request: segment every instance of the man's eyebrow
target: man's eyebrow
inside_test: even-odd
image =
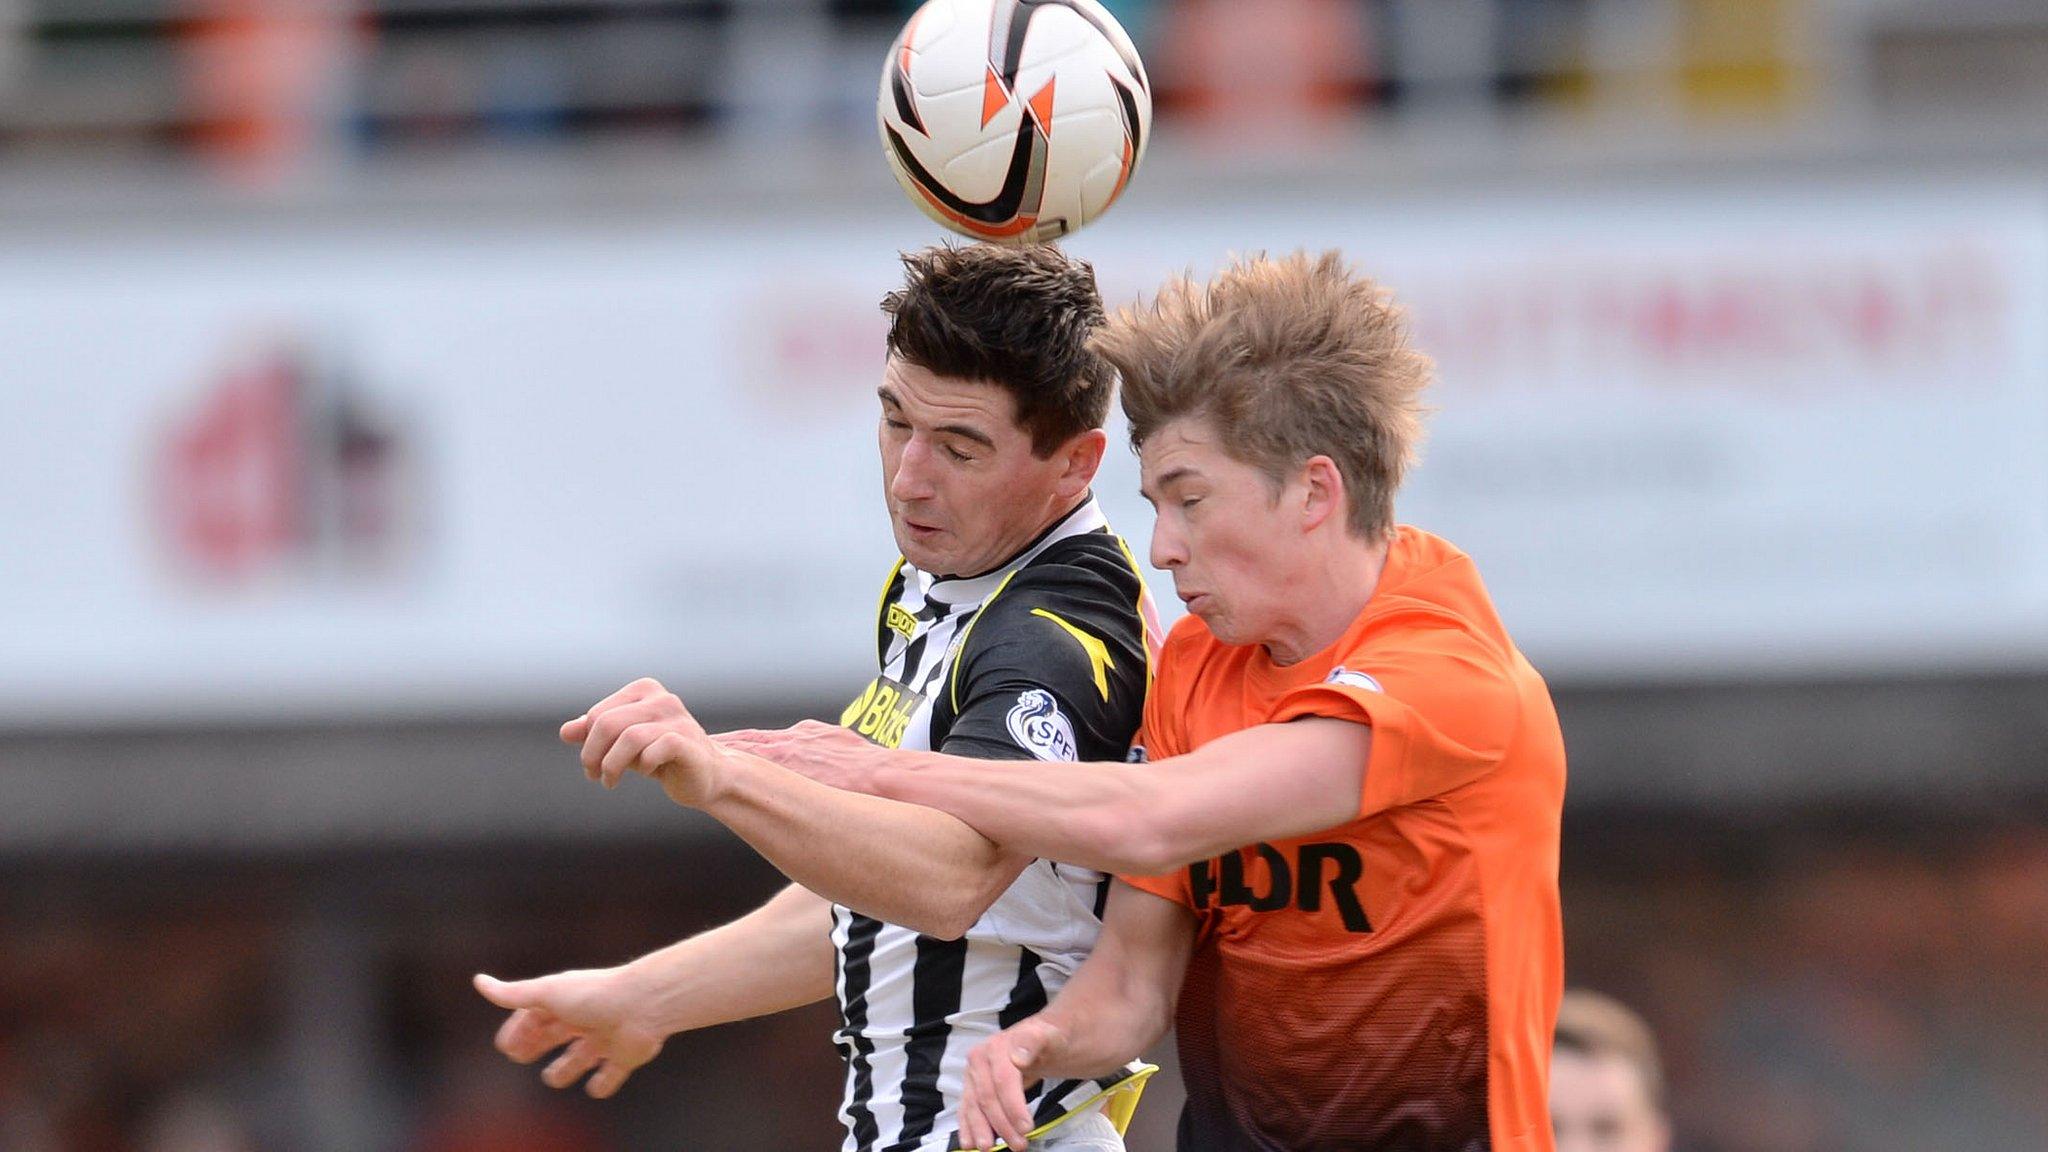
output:
[[[955,423],[940,426],[934,429],[936,433],[958,436],[993,450],[997,447],[992,437],[984,431],[969,425]],[[893,390],[885,384],[877,388],[877,395],[884,404],[901,410],[903,404]]]
[[[958,436],[992,449],[996,447],[992,438],[980,430],[967,425],[955,424],[947,424],[934,429],[940,433]]]
[[[1165,489],[1179,482],[1200,475],[1195,467],[1183,465],[1168,470],[1149,484],[1141,481],[1140,494],[1146,501],[1156,507],[1157,502],[1153,492]]]

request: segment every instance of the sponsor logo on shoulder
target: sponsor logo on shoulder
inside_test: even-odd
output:
[[[1338,665],[1326,678],[1326,683],[1341,684],[1370,691],[1384,693],[1384,688],[1375,678],[1365,672],[1350,670]]]
[[[886,620],[888,628],[907,639],[914,636],[917,624],[916,617],[900,605],[891,603],[886,610]]]
[[[1078,759],[1077,743],[1071,723],[1059,710],[1052,694],[1044,689],[1030,689],[1021,693],[1006,719],[1007,730],[1018,744],[1040,759],[1050,761],[1074,761]]]

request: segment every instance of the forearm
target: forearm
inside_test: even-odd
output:
[[[1094,952],[1038,1019],[1058,1030],[1063,1040],[1051,1049],[1039,1073],[1050,1078],[1095,1077],[1108,1074],[1157,1043],[1171,1024],[1194,939],[1196,924],[1193,914],[1180,905],[1118,882],[1111,893],[1102,932]]]
[[[1006,765],[932,753],[900,753],[876,762],[868,773],[874,793],[947,811],[1010,851],[1123,874],[1156,874],[1253,843],[1307,834],[1355,819],[1371,734],[1364,725],[1321,719],[1260,726],[1222,737],[1193,752],[1145,764],[1081,763],[1034,764],[1028,773]]]
[[[1040,1069],[1047,1079],[1092,1078],[1106,1076],[1146,1051],[1165,1034],[1172,1022],[1174,1003],[1123,972],[1085,964],[1049,1007],[1040,1012],[1041,1021],[1057,1027],[1063,1039],[1054,1055]]]
[[[733,830],[794,881],[824,897],[875,918],[948,939],[963,934],[1015,878],[1029,859],[1003,850],[957,818],[935,809],[837,789],[809,780],[750,753],[725,749],[719,787],[700,807]]]
[[[619,971],[632,986],[643,1020],[663,1035],[775,1013],[828,998],[834,993],[835,977],[829,902],[794,884],[749,915],[630,962]]]
[[[877,795],[949,813],[1007,850],[1109,872],[1136,873],[1147,854],[1139,834],[1144,815],[1172,799],[1157,788],[1153,775],[1140,767],[1106,763],[1032,763],[1027,772],[1005,762],[981,761],[937,753],[900,753],[876,764],[868,776]]]

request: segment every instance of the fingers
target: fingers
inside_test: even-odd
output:
[[[499,1029],[494,1040],[495,1048],[518,1064],[529,1064],[576,1037],[575,1031],[551,1014],[532,1009],[522,1009],[513,1013]]]
[[[865,739],[843,725],[807,719],[798,722],[783,732],[774,734],[782,737],[785,743],[824,743],[829,747],[834,744],[843,744],[846,737],[852,737],[855,742],[866,743]]]
[[[630,1076],[634,1069],[615,1060],[607,1060],[591,1075],[585,1086],[586,1094],[595,1099],[605,1099],[614,1095]]]
[[[636,702],[666,690],[657,679],[642,678],[634,681],[596,703],[581,715],[565,723],[560,730],[560,738],[567,744],[583,744],[587,738],[593,717],[621,704]]]
[[[537,980],[517,981],[503,981],[486,974],[478,973],[472,977],[473,987],[488,1000],[499,1007],[513,1009],[529,1007],[538,1003],[542,993]]]
[[[782,729],[743,729],[722,733],[713,737],[716,743],[728,749],[765,758],[787,767],[794,767],[789,761],[792,750],[801,747],[802,735],[799,726]]]
[[[473,986],[492,1003],[513,1010],[494,1036],[494,1046],[511,1060],[522,1064],[531,1063],[547,1052],[564,1044],[574,1036],[574,1032],[541,1004],[547,998],[541,980],[511,982],[501,981],[484,974],[477,974],[473,979]]]
[[[999,1060],[995,1077],[997,1117],[1009,1122],[998,1130],[1013,1148],[1024,1149],[1024,1135],[1033,1128],[1029,1102],[1024,1099],[1024,1083],[1032,1054],[1022,1047],[1010,1052],[1010,1060]]]
[[[1031,1112],[1024,1095],[1024,1082],[1017,1063],[1012,1059],[999,1056],[990,1060],[991,1081],[989,1103],[993,1114],[990,1118],[996,1131],[1011,1148],[1021,1152],[1029,1146],[1025,1135],[1034,1127]]]
[[[614,787],[624,772],[637,767],[652,773],[692,741],[705,739],[704,731],[678,697],[663,688],[635,701],[593,708],[580,756],[587,777]],[[646,750],[667,734],[675,734],[683,739],[662,745],[668,756],[660,760],[639,759]]]
[[[570,1043],[566,1049],[543,1071],[541,1079],[550,1087],[560,1089],[570,1086],[600,1063],[602,1056],[595,1045],[585,1038],[578,1038]]]
[[[629,728],[607,756],[602,766],[600,778],[607,788],[615,787],[627,771],[639,771],[651,777],[659,778],[665,768],[684,762],[690,748],[690,740],[662,724],[648,723]]]
[[[717,734],[711,738],[721,745],[734,750],[751,752],[767,745],[767,737],[773,734],[756,729],[741,729]]]
[[[587,736],[590,719],[590,714],[586,712],[561,725],[558,733],[559,737],[565,744],[580,745]]]
[[[652,721],[664,714],[664,701],[660,696],[616,705],[604,710],[593,709],[588,732],[582,746],[580,760],[588,778],[594,780],[602,779],[604,759],[625,731],[635,725]]]
[[[963,1092],[956,1115],[961,1149],[978,1151],[991,1148],[995,1142],[992,1130],[983,1117],[977,1099],[970,1088]]]
[[[577,974],[560,974],[523,981],[502,981],[481,973],[472,978],[476,989],[494,1004],[513,1010],[494,1036],[494,1047],[516,1063],[531,1064],[553,1050],[562,1049],[543,1071],[540,1079],[551,1088],[567,1088],[589,1073],[585,1089],[594,1098],[607,1098],[617,1092],[634,1071],[660,1050],[661,1041],[627,1030],[615,1031],[595,1012],[577,1009]]]
[[[585,1086],[585,1093],[594,1099],[605,1099],[615,1094],[642,1062],[629,1062],[605,1056],[594,1043],[586,1039],[577,1039],[542,1073],[542,1081],[555,1089],[568,1088],[587,1073],[591,1075]]]
[[[961,1106],[963,1147],[990,1148],[997,1138],[1020,1152],[1028,1146],[1026,1136],[1035,1123],[1024,1097],[1024,1081],[1009,1035],[999,1034],[970,1052]],[[973,1105],[973,1129],[968,1126],[968,1101]]]
[[[981,1150],[993,1148],[998,1138],[989,1117],[989,1096],[986,1044],[970,1051],[958,1113],[962,1148]]]
[[[600,761],[598,777],[607,788],[615,787],[624,774],[636,768],[651,772],[663,762],[645,755],[663,738],[671,734],[666,725],[650,722],[641,722],[625,729]],[[677,742],[671,742],[668,747],[674,749]]]
[[[651,776],[658,776],[670,766],[684,763],[692,743],[680,733],[669,731],[657,737],[641,754],[640,761],[645,771]]]

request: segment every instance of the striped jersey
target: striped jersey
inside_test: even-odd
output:
[[[842,724],[884,746],[935,750],[982,759],[1123,760],[1138,725],[1159,630],[1152,606],[1127,545],[1111,532],[1092,496],[1004,566],[972,578],[931,575],[900,560],[883,591],[876,634],[880,673],[842,715]],[[969,1051],[987,1037],[1041,1010],[1087,956],[1099,931],[1109,878],[1091,870],[1040,860],[1033,862],[959,940],[942,940],[835,905],[833,925],[841,1024],[834,1038],[848,1066],[841,1118],[846,1128],[845,1152],[931,1152],[955,1147],[955,1112]],[[1099,1091],[1094,1081],[1061,1081],[1034,1086],[1029,1099],[1040,1123],[1055,1119]]]

